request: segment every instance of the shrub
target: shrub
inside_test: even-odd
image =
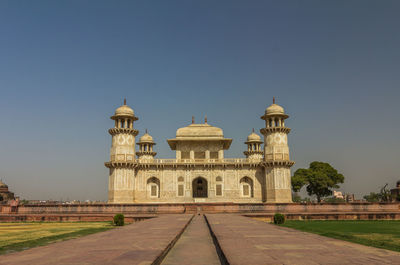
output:
[[[113,221],[114,225],[119,226],[124,226],[124,215],[122,214],[116,214],[113,219]]]
[[[274,224],[283,224],[285,221],[285,216],[283,214],[277,213],[274,216]]]

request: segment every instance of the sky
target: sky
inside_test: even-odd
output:
[[[158,1],[73,1],[16,1],[0,0],[0,176],[18,196],[25,199],[82,200],[107,200],[108,170],[103,163],[109,159],[111,137],[107,131],[114,125],[110,117],[125,97],[139,119],[134,125],[142,135],[146,128],[155,139],[157,158],[171,158],[175,156],[165,140],[174,137],[177,129],[191,124],[192,114],[200,124],[207,114],[209,124],[223,128],[225,137],[234,139],[230,149],[224,153],[226,157],[244,157],[246,137],[254,127],[258,131],[264,124],[260,117],[271,103],[273,95],[290,116],[286,123],[292,130],[289,136],[291,159],[297,163],[292,169],[305,168],[313,161],[328,162],[346,177],[340,191],[355,194],[358,198],[387,184],[392,188],[400,177],[398,168],[400,153],[400,30],[400,2],[387,0],[287,1],[208,1],[204,0]]]

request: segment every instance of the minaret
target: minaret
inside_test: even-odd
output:
[[[292,202],[291,185],[291,178],[290,167],[294,165],[294,162],[289,160],[289,150],[287,136],[291,129],[285,126],[285,121],[289,116],[285,114],[284,109],[275,103],[275,97],[273,100],[273,104],[266,109],[264,114],[261,119],[265,120],[265,128],[263,128],[259,131],[264,135],[264,159],[263,163],[265,170],[265,197],[267,203],[288,203]]]
[[[141,137],[140,138],[138,143],[137,144],[139,147],[139,151],[135,153],[138,157],[139,161],[144,161],[142,162],[149,161],[150,161],[154,159],[154,157],[157,153],[153,151],[153,147],[155,144],[154,140],[153,142],[153,137],[148,134],[147,129],[146,130],[145,134]]]
[[[139,131],[134,129],[134,121],[138,120],[133,111],[130,107],[126,105],[126,99],[124,99],[124,105],[116,109],[115,115],[110,118],[115,121],[115,127],[110,129],[109,132],[112,136],[112,144],[110,152],[110,161],[105,163],[105,166],[109,168],[109,182],[108,203],[129,203],[134,202],[135,174],[135,138]]]
[[[262,160],[264,151],[261,149],[261,145],[263,142],[261,141],[261,137],[257,134],[255,132],[253,127],[253,130],[251,134],[247,137],[247,141],[244,143],[247,144],[247,151],[244,152],[245,156],[250,160]]]

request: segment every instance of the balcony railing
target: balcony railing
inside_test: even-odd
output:
[[[180,164],[178,163],[185,164],[194,164],[192,163],[199,164],[205,164],[209,163],[213,164],[234,163],[250,163],[259,162],[262,160],[250,160],[246,158],[225,158],[223,159],[163,159],[145,160],[141,160],[140,163],[143,164],[149,163],[154,164],[176,164],[174,163]]]

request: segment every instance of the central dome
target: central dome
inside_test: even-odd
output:
[[[223,130],[220,128],[212,126],[206,123],[204,124],[192,124],[186,127],[180,128],[177,130],[176,135],[177,138],[198,137],[214,137],[223,138]]]
[[[214,148],[220,148],[224,150],[229,149],[232,139],[228,138],[224,138],[223,131],[221,128],[215,127],[208,124],[206,119],[204,124],[195,124],[192,118],[192,124],[182,128],[179,128],[176,132],[176,138],[172,139],[168,139],[167,141],[170,146],[172,150],[177,150],[177,146],[178,144],[178,149],[182,147],[182,145],[191,145],[191,148],[198,148],[199,143],[208,145],[217,146]],[[222,142],[222,146],[220,145]]]

